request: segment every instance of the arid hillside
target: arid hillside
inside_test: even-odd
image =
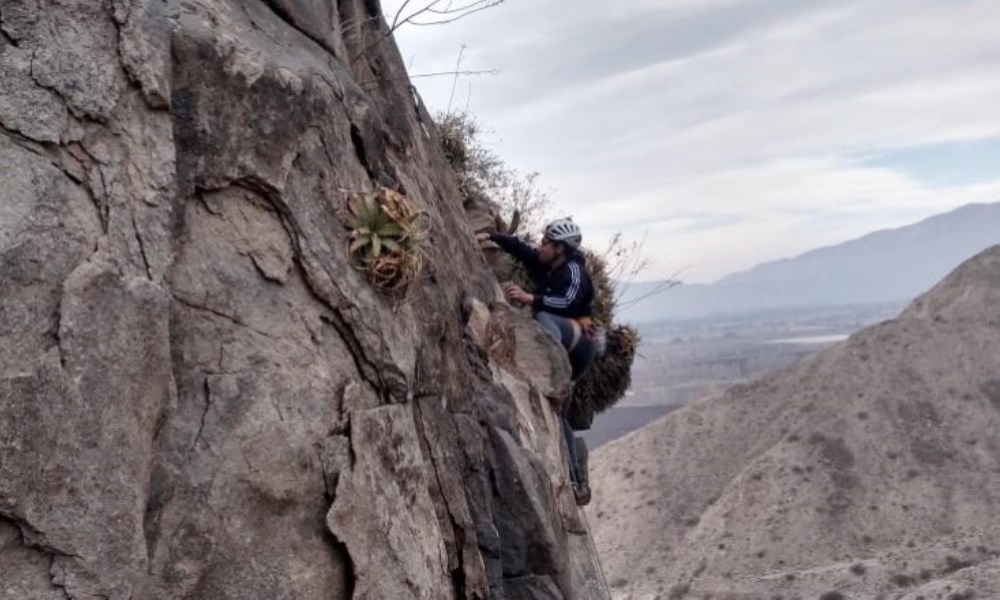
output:
[[[817,356],[758,381],[697,402],[604,447],[591,458],[591,476],[595,499],[588,511],[616,598],[904,599],[945,600],[1000,597],[1000,389],[1000,247],[994,247],[964,264],[893,320],[863,330]]]

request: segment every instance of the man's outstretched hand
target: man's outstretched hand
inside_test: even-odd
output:
[[[489,241],[491,233],[487,232],[480,232],[476,234],[476,240],[480,243]]]
[[[534,299],[533,295],[527,292],[515,283],[511,282],[507,282],[503,284],[503,288],[505,296],[509,302],[516,302],[525,305],[531,305]]]

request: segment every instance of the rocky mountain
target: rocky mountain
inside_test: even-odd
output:
[[[818,307],[876,304],[905,304],[928,289],[958,265],[989,246],[1000,242],[1000,203],[968,205],[905,227],[879,231],[838,245],[816,249],[792,258],[765,263],[710,284],[682,285],[624,310],[624,317],[638,322],[671,319],[686,319],[765,312],[776,312]],[[655,287],[655,283],[632,285],[622,300],[641,297]]]
[[[893,320],[865,329],[803,363],[688,406],[601,448],[590,460],[595,502],[589,510],[615,598],[854,599],[942,600],[1000,598],[1000,432],[1000,246],[995,246],[965,263]]]
[[[499,300],[497,282],[475,242],[462,199],[375,0],[134,0],[34,2],[0,0],[0,470],[0,599],[478,599],[604,598],[592,547],[572,498],[554,409],[569,387],[566,356],[525,317]],[[378,291],[348,255],[348,198],[380,185],[400,194],[427,218],[424,271],[401,302]]]

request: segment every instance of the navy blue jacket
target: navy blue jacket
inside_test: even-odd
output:
[[[572,318],[590,317],[593,313],[593,286],[586,269],[584,256],[578,252],[573,252],[562,265],[552,270],[540,262],[537,249],[512,236],[494,233],[490,235],[490,240],[524,264],[535,286],[534,301],[532,308],[534,312],[546,312],[563,317]]]

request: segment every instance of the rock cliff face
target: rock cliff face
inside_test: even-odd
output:
[[[497,300],[497,283],[479,251],[430,122],[413,92],[375,0],[0,0],[0,539],[0,599],[93,598],[361,598],[602,598],[594,556],[568,489],[559,434],[551,404],[565,393],[569,370],[564,355],[532,323]],[[372,289],[347,258],[346,197],[378,184],[399,190],[429,216],[431,238],[425,275],[398,306]]]
[[[867,600],[958,600],[1000,598],[1000,340],[1000,246],[996,246],[964,264],[895,319],[867,329],[802,364],[698,402],[600,449],[591,459],[595,536],[616,598]]]

